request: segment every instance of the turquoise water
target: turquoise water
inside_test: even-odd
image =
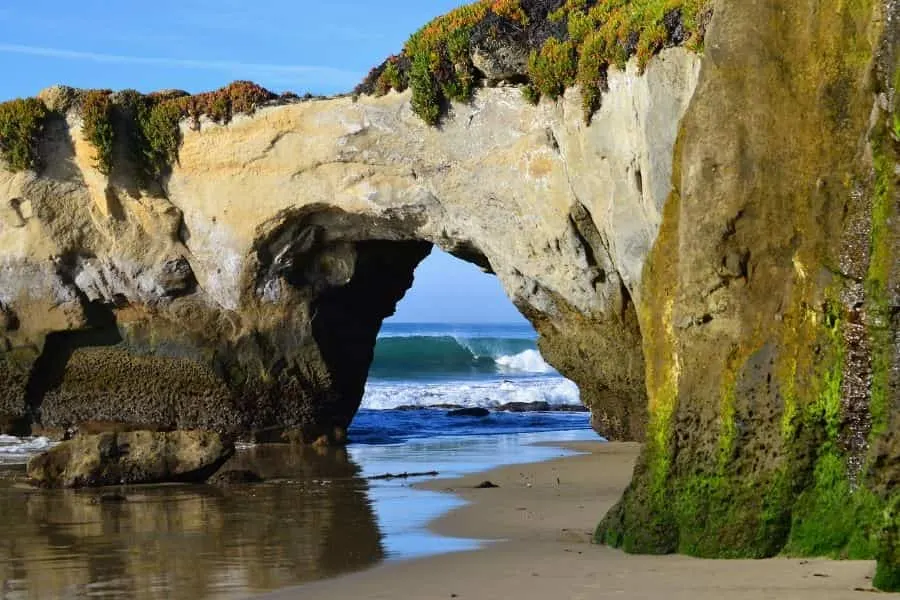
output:
[[[536,333],[529,325],[475,324],[388,324],[383,326],[377,342],[362,407],[369,410],[388,410],[400,407],[417,407],[452,406],[498,408],[505,404],[543,402],[556,406],[580,406],[578,387],[563,377],[544,361],[538,350]]]

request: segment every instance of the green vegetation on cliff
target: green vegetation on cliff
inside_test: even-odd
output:
[[[98,170],[106,175],[110,174],[113,164],[113,144],[114,140],[113,113],[113,104],[110,90],[92,90],[85,93],[81,101],[80,111],[83,121],[83,127],[82,131],[84,138],[92,144],[96,152],[96,165]]]
[[[801,426],[804,430],[821,432],[824,438],[815,445],[816,450],[809,484],[798,497],[792,511],[792,522],[789,538],[783,550],[784,554],[800,556],[830,556],[834,558],[874,559],[877,551],[877,535],[878,517],[883,503],[867,488],[853,483],[847,468],[847,455],[841,450],[843,381],[847,357],[844,337],[848,319],[841,309],[842,305],[837,299],[828,303],[823,326],[826,334],[819,339],[828,341],[821,347],[831,349],[830,365],[826,361],[818,378],[817,394],[804,410]],[[795,455],[792,459],[793,464],[802,464],[803,457]],[[804,451],[803,446],[798,444],[798,451]]]
[[[0,104],[0,156],[12,171],[18,171],[38,168],[40,164],[38,146],[49,112],[42,101],[32,98],[17,99]]]
[[[146,96],[132,90],[128,90],[118,93],[118,104],[125,118],[122,120],[129,125],[123,133],[127,137],[125,141],[132,164],[136,165],[140,176],[146,181],[162,176],[170,166],[176,162],[181,138],[179,123],[184,116],[184,111],[174,101],[165,101],[165,97],[157,95]]]
[[[123,144],[127,154],[145,182],[150,179],[160,177],[176,161],[181,138],[180,123],[183,119],[189,119],[193,128],[199,128],[201,118],[205,117],[217,123],[226,124],[237,114],[252,114],[257,106],[276,98],[275,94],[251,82],[245,81],[236,81],[216,91],[190,95],[178,92],[158,93],[144,96],[132,90],[119,93],[114,99],[116,111],[107,114],[107,124],[114,128],[117,143]]]
[[[576,83],[581,86],[585,119],[589,122],[591,116],[598,108],[606,82],[606,73],[611,64],[623,70],[630,57],[637,57],[639,71],[643,71],[651,58],[665,47],[683,44],[693,50],[701,50],[707,21],[709,17],[706,0],[601,0],[597,3],[586,0],[566,0],[565,4],[548,16],[549,20],[565,24],[568,36],[567,49],[563,52],[549,40],[538,50],[532,51],[529,63],[529,75],[533,86],[542,94],[555,98],[559,91]],[[565,76],[551,80],[549,87],[543,74],[549,69]]]
[[[895,169],[900,160],[900,127],[900,101],[896,101],[898,106],[893,115],[877,126],[872,136],[872,149],[875,177],[872,196],[872,209],[870,243],[870,261],[866,279],[867,307],[876,325],[869,330],[873,339],[872,382],[872,397],[871,408],[874,433],[882,433],[887,429],[891,408],[888,393],[890,370],[892,333],[889,326],[892,310],[890,299],[890,281],[893,262],[896,258],[891,252],[891,219],[895,217],[894,208],[896,202]],[[900,90],[900,67],[895,78],[895,89]]]
[[[113,172],[119,151],[136,170],[142,186],[161,176],[176,162],[181,139],[181,120],[188,119],[192,128],[198,129],[203,117],[222,124],[229,123],[236,114],[252,114],[257,107],[277,98],[275,94],[251,82],[238,80],[219,90],[192,95],[176,91],[145,95],[131,89],[116,93],[109,90],[70,90],[72,100],[55,108],[60,115],[70,109],[75,110],[82,119],[82,135],[95,149],[96,168],[107,176]],[[40,99],[29,98],[0,103],[0,154],[12,170],[38,169],[40,165],[39,142],[47,118],[54,113]],[[285,94],[285,98],[294,98],[292,94]]]
[[[877,556],[878,562],[873,584],[877,588],[888,591],[900,592],[900,493],[895,492],[888,507],[883,511],[883,518],[881,540],[881,545]]]
[[[403,61],[396,57],[389,58],[380,72],[375,85],[377,93],[385,93],[391,89],[404,90],[408,82],[413,92],[413,109],[427,124],[436,125],[442,113],[443,103],[449,100],[470,101],[476,81],[476,74],[471,58],[471,36],[475,27],[485,22],[488,16],[507,20],[523,26],[528,22],[518,0],[481,0],[476,3],[460,7],[434,20],[414,34],[405,45],[403,55],[407,60]],[[409,63],[409,72],[406,78],[401,72],[401,64]]]
[[[668,46],[684,45],[695,50],[701,49],[709,15],[708,0],[480,0],[437,18],[413,35],[406,44],[401,55],[393,56],[372,71],[356,92],[382,95],[393,89],[399,91],[412,87],[414,112],[431,125],[438,123],[449,101],[469,101],[481,75],[473,65],[472,58],[475,44],[506,48],[511,53],[529,56],[519,76],[528,81],[522,92],[529,101],[537,102],[542,95],[555,99],[576,82],[581,86],[586,120],[598,109],[606,83],[607,68],[612,64],[622,69],[629,58],[636,57],[642,71],[652,56]]]
[[[900,164],[900,64],[896,64],[894,72],[891,93],[894,104],[892,113],[875,127],[871,142],[875,175],[872,205],[870,262],[866,280],[867,306],[873,326],[869,328],[872,341],[872,387],[870,408],[872,420],[871,444],[877,444],[881,436],[887,435],[892,426],[896,429],[898,401],[892,391],[900,382],[892,381],[892,366],[898,359],[893,348],[891,321],[896,307],[892,306],[890,285],[892,280],[896,283],[898,259],[896,229],[898,193],[897,182],[897,169]],[[879,545],[877,552],[878,565],[873,583],[877,588],[890,591],[900,591],[900,491],[887,489],[883,493],[890,494],[881,516]]]

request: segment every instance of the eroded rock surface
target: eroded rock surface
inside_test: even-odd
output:
[[[202,482],[215,473],[234,453],[234,447],[215,433],[196,431],[156,432],[137,431],[126,433],[107,433],[96,435],[83,435],[62,443],[35,457],[28,464],[27,474],[30,481],[37,486],[51,488],[70,488],[170,482]]]
[[[638,314],[645,347],[650,414],[646,449],[624,501],[607,516],[598,533],[603,540],[637,552],[677,552],[716,557],[767,557],[780,553],[880,560],[875,586],[900,590],[897,536],[900,513],[897,440],[900,429],[900,192],[900,97],[900,6],[897,2],[819,3],[780,1],[757,3],[720,1],[708,31],[706,52],[697,91],[682,123],[671,195],[653,253],[645,264]]]
[[[411,111],[408,94],[326,100],[267,107],[224,126],[204,121],[197,132],[184,123],[178,164],[155,193],[139,191],[124,160],[107,179],[94,168],[94,151],[83,137],[76,112],[50,123],[42,150],[46,166],[41,174],[0,172],[0,304],[3,308],[0,409],[6,430],[36,425],[60,433],[87,421],[124,422],[159,430],[201,428],[233,432],[258,439],[341,440],[361,398],[377,330],[411,284],[413,269],[435,244],[496,274],[515,304],[536,324],[547,359],[578,383],[599,431],[612,438],[641,438],[646,418],[641,341],[636,310],[642,265],[652,246],[667,196],[678,124],[696,85],[700,58],[683,49],[670,49],[654,61],[642,76],[632,63],[625,72],[611,71],[606,102],[589,127],[584,125],[577,92],[559,103],[527,104],[517,88],[483,89],[471,105],[456,105],[440,129],[425,126]]]

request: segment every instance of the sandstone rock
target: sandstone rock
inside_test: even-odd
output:
[[[454,104],[439,129],[426,127],[410,110],[410,93],[265,106],[226,125],[183,126],[180,156],[161,190],[141,191],[125,173],[108,178],[98,172],[77,118],[51,119],[42,140],[45,168],[40,174],[0,172],[0,302],[17,316],[18,327],[4,331],[0,348],[0,421],[66,428],[89,420],[214,428],[252,437],[287,436],[303,441],[339,439],[359,405],[378,327],[412,283],[412,271],[434,244],[497,275],[509,297],[538,330],[544,358],[578,384],[597,431],[611,439],[645,439],[647,446],[626,496],[598,530],[602,540],[636,551],[758,557],[788,552],[880,557],[878,582],[896,588],[898,432],[900,428],[900,256],[897,207],[900,4],[883,0],[855,5],[829,0],[811,6],[786,0],[762,3],[715,0],[702,58],[679,48],[665,49],[641,74],[635,61],[607,73],[608,89],[589,127],[583,122],[579,89],[530,107],[514,87],[480,89],[470,104]],[[474,40],[484,72],[503,78],[518,66],[514,46],[491,48]],[[670,40],[682,39],[686,29],[675,11],[663,19]]]
[[[75,102],[78,96],[78,90],[69,86],[61,85],[55,85],[44,89],[37,95],[46,105],[49,110],[64,113],[69,110]]]
[[[211,476],[234,452],[233,446],[213,433],[197,431],[156,432],[139,431],[128,433],[110,433],[79,437],[65,442],[30,460],[27,471],[29,480],[39,487],[97,487],[114,485],[171,482],[201,482]]]
[[[514,303],[537,326],[546,358],[579,385],[599,431],[610,438],[641,439],[646,419],[646,397],[637,307],[641,269],[655,237],[669,185],[678,122],[694,92],[700,59],[686,49],[667,49],[640,75],[635,64],[609,73],[610,90],[590,129],[583,126],[577,89],[559,103],[526,104],[517,88],[481,89],[471,105],[455,105],[440,130],[428,127],[410,110],[410,93],[264,106],[223,126],[206,121],[198,131],[183,123],[183,144],[163,190],[142,190],[130,177],[127,163],[109,179],[94,169],[93,148],[83,140],[76,116],[48,121],[42,151],[45,167],[40,175],[0,172],[0,215],[14,198],[31,207],[27,221],[10,212],[17,226],[0,227],[0,302],[17,315],[19,326],[0,348],[0,413],[63,431],[87,421],[117,422],[163,429],[210,429],[262,440],[340,441],[360,401],[378,328],[411,284],[414,268],[435,244],[496,274]],[[25,401],[28,378],[38,382]]]
[[[494,45],[476,45],[473,49],[472,60],[473,64],[484,76],[489,83],[496,83],[509,80],[521,79],[523,73],[527,73],[527,65],[529,53],[527,47],[523,45],[515,45],[503,43]]]
[[[0,304],[0,334],[15,331],[18,327],[18,319],[14,312],[9,308]]]

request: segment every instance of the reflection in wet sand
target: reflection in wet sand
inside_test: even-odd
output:
[[[163,597],[177,599],[236,598],[364,568],[382,559],[384,552],[365,480],[359,478],[359,469],[343,452],[318,453],[312,450],[284,446],[243,449],[227,469],[252,469],[269,481],[263,484],[218,488],[210,486],[153,486],[77,491],[39,491],[21,486],[22,469],[0,471],[0,514],[3,520],[3,534],[0,538],[0,599],[75,598],[89,597],[150,599]]]

